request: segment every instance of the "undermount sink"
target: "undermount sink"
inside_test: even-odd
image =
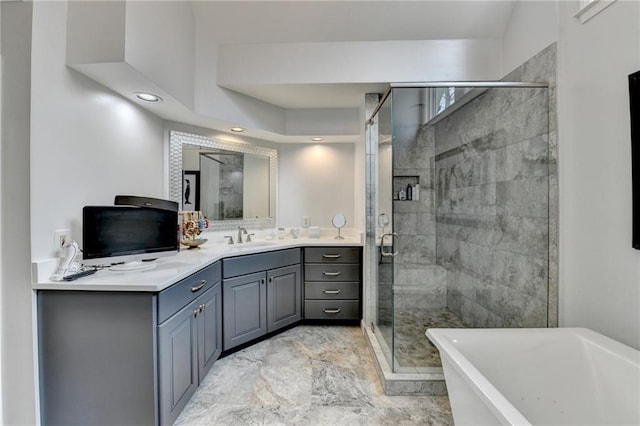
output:
[[[253,242],[237,243],[235,244],[230,246],[231,249],[236,250],[246,249],[253,248],[271,246],[275,245],[275,243],[270,241],[251,241]]]

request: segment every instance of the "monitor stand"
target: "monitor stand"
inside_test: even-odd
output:
[[[141,271],[150,269],[155,268],[156,264],[155,262],[145,261],[132,261],[113,265],[107,269],[113,272],[116,272]]]

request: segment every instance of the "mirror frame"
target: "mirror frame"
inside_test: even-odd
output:
[[[277,223],[277,212],[276,208],[277,192],[277,150],[238,142],[226,141],[180,131],[170,130],[169,135],[169,199],[182,204],[182,149],[184,145],[191,145],[208,148],[220,149],[252,155],[269,159],[269,211],[272,227]],[[237,229],[237,227],[258,228],[263,226],[265,218],[254,218],[250,219],[237,219],[209,221],[209,230],[218,231]]]

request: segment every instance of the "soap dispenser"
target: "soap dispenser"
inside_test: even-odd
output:
[[[398,199],[401,200],[406,200],[406,193],[404,189],[400,189],[398,196]]]

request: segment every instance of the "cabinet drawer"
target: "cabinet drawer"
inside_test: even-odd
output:
[[[359,299],[360,293],[359,282],[305,282],[305,299]]]
[[[360,264],[333,264],[329,265],[321,264],[305,264],[305,281],[360,281]]]
[[[223,277],[228,278],[263,271],[270,269],[278,268],[300,263],[300,249],[296,248],[264,253],[240,256],[223,260]]]
[[[305,248],[305,262],[314,263],[360,263],[360,249],[357,247],[313,247],[311,248]]]
[[[217,262],[182,280],[159,293],[158,300],[158,323],[160,324],[182,308],[212,287],[221,280],[221,262]]]
[[[359,319],[360,315],[359,310],[360,306],[358,301],[354,300],[338,300],[334,301],[328,300],[305,300],[305,319]]]

